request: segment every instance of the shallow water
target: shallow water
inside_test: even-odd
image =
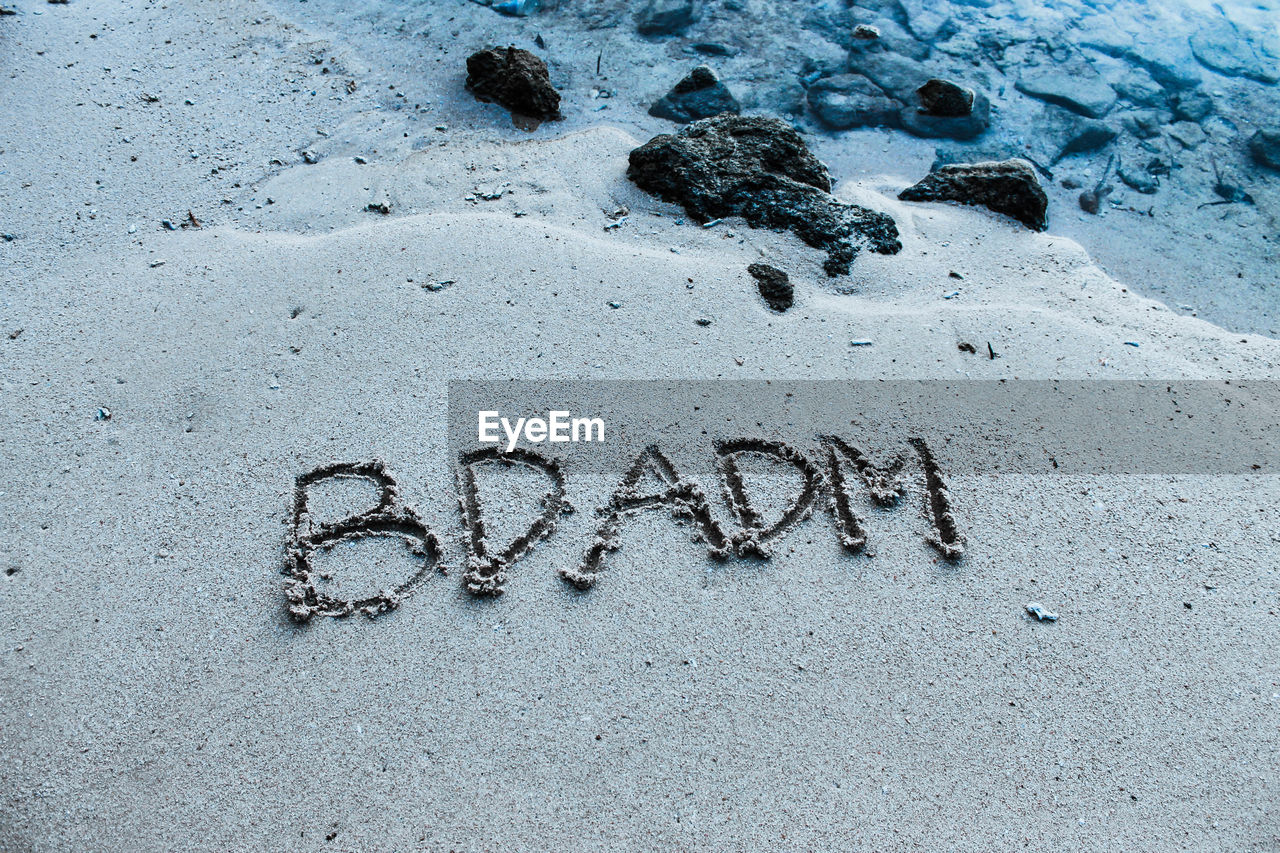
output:
[[[1017,155],[1039,164],[1051,201],[1050,231],[1078,240],[1115,278],[1178,309],[1244,332],[1280,335],[1280,300],[1273,271],[1280,242],[1280,174],[1254,162],[1248,140],[1260,126],[1280,121],[1280,12],[1274,3],[1009,2],[921,3],[914,0],[791,3],[739,0],[695,4],[693,22],[666,35],[644,36],[638,32],[647,4],[600,0],[576,3],[549,0],[527,18],[502,15],[472,0],[427,3],[393,0],[352,4],[331,0],[275,0],[282,13],[340,46],[335,52],[318,45],[317,61],[371,73],[384,89],[381,152],[426,146],[437,126],[513,139],[523,136],[495,107],[476,104],[463,89],[466,56],[485,45],[511,43],[543,56],[563,97],[564,120],[536,131],[554,135],[602,123],[620,126],[641,140],[678,126],[647,114],[649,106],[696,64],[709,64],[747,112],[783,116],[810,134],[810,143],[839,181],[861,182],[887,194],[919,179],[937,158],[972,161]],[[940,75],[991,99],[991,127],[971,142],[917,137],[897,128],[835,128],[826,119],[813,84],[863,74],[905,102],[918,80]],[[878,28],[880,49],[870,57],[852,31],[860,23]],[[1083,211],[1079,194],[1101,186],[1105,193],[1098,215]],[[1116,137],[1098,146],[1087,141],[1099,127]]]

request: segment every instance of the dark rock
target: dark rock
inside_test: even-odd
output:
[[[1112,186],[1100,184],[1094,188],[1081,193],[1078,198],[1078,203],[1081,210],[1092,215],[1098,215],[1101,209],[1102,203],[1112,190]]]
[[[725,113],[740,113],[739,103],[709,67],[702,65],[695,68],[684,78],[677,83],[668,94],[654,103],[649,110],[650,115],[681,123],[685,123]]]
[[[506,48],[491,48],[477,52],[468,58],[466,86],[478,100],[497,103],[514,113],[539,119],[556,119],[560,117],[559,108],[560,96],[550,82],[546,63],[528,51],[511,46]]]
[[[814,114],[826,127],[839,130],[861,127],[898,127],[903,106],[901,102],[887,96],[883,90],[865,77],[855,74],[843,74],[821,79],[810,86],[805,98]]]
[[[1175,119],[1190,121],[1198,123],[1203,121],[1216,111],[1212,97],[1200,89],[1188,92],[1174,94],[1169,100]]]
[[[757,282],[759,292],[771,309],[780,312],[784,312],[794,304],[794,289],[786,272],[769,265],[761,263],[755,263],[748,266],[748,271]]]
[[[1143,194],[1155,194],[1159,186],[1159,179],[1143,171],[1130,170],[1121,165],[1118,171],[1118,175],[1121,181],[1136,191]]]
[[[1019,91],[1027,95],[1062,107],[1080,115],[1093,118],[1101,118],[1109,112],[1116,99],[1116,92],[1086,61],[1058,64],[1046,63],[1023,70],[1016,86]]]
[[[933,77],[915,91],[920,104],[919,111],[927,115],[937,117],[962,117],[970,115],[973,110],[975,94],[973,90],[962,87],[949,81]]]
[[[1117,137],[1118,133],[1116,129],[1102,122],[1094,121],[1086,121],[1080,123],[1059,150],[1052,162],[1056,163],[1069,156],[1097,151],[1107,146]]]
[[[696,43],[691,46],[694,51],[707,55],[722,56],[728,57],[738,55],[736,49],[721,43]]]
[[[1228,76],[1243,77],[1270,84],[1280,82],[1280,58],[1276,54],[1276,49],[1260,41],[1253,33],[1241,30],[1231,21],[1224,17],[1201,23],[1190,36],[1189,43],[1196,60],[1205,67]]]
[[[917,184],[902,191],[898,198],[907,201],[953,201],[968,205],[979,205],[1012,217],[1033,230],[1042,231],[1047,227],[1047,198],[1038,181],[1032,164],[1019,158],[1006,161],[947,165],[933,172]]]
[[[1280,170],[1280,127],[1271,129],[1260,129],[1250,138],[1249,147],[1252,158],[1257,164],[1273,170]]]
[[[679,34],[689,27],[697,18],[697,8],[692,0],[650,0],[637,18],[637,29],[640,34],[648,36],[662,36]]]
[[[838,201],[830,195],[831,184],[826,168],[809,151],[798,133],[784,121],[765,117],[724,115],[694,122],[673,135],[660,135],[630,152],[628,177],[643,189],[667,201],[681,204],[690,217],[700,223],[728,216],[742,216],[750,226],[792,231],[808,245],[825,250],[829,256],[823,267],[829,275],[845,274],[860,248],[865,247],[884,254],[894,254],[901,249],[896,226],[888,215]]]
[[[925,138],[949,138],[963,141],[974,139],[986,131],[990,125],[990,103],[986,96],[980,93],[975,94],[963,89],[973,96],[972,106],[967,114],[956,116],[940,116],[910,104],[901,112],[900,118],[902,127],[913,135]]]

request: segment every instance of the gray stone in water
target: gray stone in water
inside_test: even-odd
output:
[[[1087,63],[1082,61],[1057,65],[1046,64],[1024,69],[1016,85],[1017,90],[1027,95],[1065,108],[1080,115],[1093,118],[1101,118],[1109,112],[1116,99],[1116,91]]]
[[[1119,178],[1125,184],[1136,191],[1143,194],[1155,194],[1160,186],[1157,178],[1143,171],[1127,169],[1123,165],[1118,171]]]
[[[650,115],[681,123],[685,123],[725,113],[739,114],[740,105],[725,85],[720,81],[709,67],[701,65],[695,68],[684,78],[677,83],[668,94],[654,103],[649,110]]]
[[[1021,159],[1011,159],[1007,161],[946,165],[931,173],[918,183],[902,191],[898,198],[907,201],[953,201],[968,205],[978,205],[1012,217],[1033,230],[1042,231],[1047,227],[1047,196],[1040,186],[1032,163]]]
[[[1128,65],[1120,75],[1110,82],[1120,97],[1138,106],[1151,108],[1164,106],[1169,99],[1167,91],[1146,71],[1140,67]]]
[[[1280,128],[1266,128],[1257,130],[1249,140],[1249,148],[1251,156],[1256,163],[1267,168],[1280,171]]]
[[[650,0],[637,18],[637,29],[640,34],[650,36],[662,36],[679,34],[692,25],[698,16],[698,11],[693,0]]]
[[[1163,123],[1157,114],[1144,112],[1127,115],[1121,119],[1121,123],[1125,130],[1140,139],[1150,139],[1160,135],[1163,127]]]
[[[1198,26],[1189,38],[1190,47],[1196,59],[1207,68],[1231,77],[1243,77],[1270,84],[1280,82],[1280,49],[1265,43],[1252,32],[1242,31],[1231,21],[1223,17],[1213,19]]]
[[[1180,121],[1169,127],[1167,134],[1186,149],[1194,149],[1204,142],[1207,136],[1201,127],[1193,121]]]
[[[1087,20],[1080,37],[1080,46],[1094,49],[1109,56],[1126,61],[1144,70],[1160,85],[1171,92],[1194,88],[1201,84],[1201,76],[1196,69],[1196,61],[1186,40],[1163,32],[1146,30],[1130,35],[1118,27],[1112,14],[1095,16]]]
[[[990,103],[986,96],[976,92],[970,113],[959,116],[939,116],[928,113],[913,105],[908,105],[901,113],[901,123],[904,129],[913,135],[925,138],[949,138],[963,141],[972,140],[986,131],[990,125]]]
[[[882,89],[865,77],[855,74],[841,74],[819,80],[808,88],[806,99],[812,112],[828,128],[839,130],[863,127],[899,127],[903,103],[887,96]]]
[[[872,81],[891,97],[903,103],[914,102],[916,90],[935,74],[918,62],[891,52],[879,51],[850,56],[850,70],[864,76]]]

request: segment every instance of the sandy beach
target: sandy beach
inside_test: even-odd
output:
[[[630,152],[675,125],[644,112],[691,65],[688,43],[721,37],[729,4],[709,4],[689,33],[660,39],[568,21],[564,2],[515,18],[473,2],[361,7],[340,27],[341,3],[10,1],[0,23],[4,126],[0,131],[0,399],[0,569],[0,851],[107,850],[1257,850],[1280,849],[1280,529],[1276,442],[1266,431],[1241,470],[1056,471],[1051,448],[1013,472],[958,466],[942,473],[965,553],[951,560],[937,544],[937,485],[908,465],[895,508],[856,494],[866,546],[843,548],[826,496],[770,543],[771,556],[713,555],[682,500],[627,514],[589,590],[568,583],[603,526],[624,469],[567,460],[554,526],[507,565],[501,596],[469,592],[476,556],[449,430],[449,382],[588,380],[939,380],[1203,381],[1265,384],[1276,377],[1275,216],[1280,176],[1232,162],[1254,201],[1199,209],[1203,186],[1177,183],[1151,199],[1167,216],[1139,216],[1133,190],[1102,217],[1083,213],[1062,177],[1095,178],[1107,158],[1056,165],[1042,233],[984,208],[897,198],[930,171],[934,142],[883,128],[824,134],[794,121],[832,177],[831,198],[891,217],[902,249],[858,252],[847,275],[829,276],[822,249],[731,215],[706,224],[627,178]],[[527,130],[465,89],[467,55],[496,44],[535,50],[542,39],[564,118]],[[348,602],[406,585],[377,616],[291,612],[289,574],[298,544],[383,499],[386,526],[317,550],[309,590]],[[696,482],[721,529],[751,538],[714,457],[714,440],[763,430],[744,414],[713,435],[696,430],[662,447],[685,483]],[[477,501],[494,554],[548,508],[541,489],[499,465],[481,476]],[[377,463],[395,480],[325,478],[298,515],[297,478],[335,463]],[[766,464],[747,473],[766,517],[785,511],[793,481]],[[751,264],[785,270],[795,303],[777,312],[763,300]],[[741,88],[744,114],[772,114],[764,95]],[[905,445],[903,435],[867,437],[877,452]]]

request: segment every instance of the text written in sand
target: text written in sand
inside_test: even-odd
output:
[[[620,534],[629,517],[649,509],[665,510],[677,523],[692,525],[696,539],[713,559],[771,558],[775,544],[825,503],[840,546],[851,555],[863,550],[868,541],[867,521],[860,508],[898,506],[912,485],[920,497],[925,539],[949,561],[963,556],[965,538],[952,511],[951,498],[933,454],[922,439],[909,439],[903,452],[886,462],[877,462],[853,444],[835,436],[822,437],[815,462],[810,455],[785,443],[749,437],[714,441],[715,463],[730,521],[721,520],[699,483],[682,475],[659,446],[646,447],[623,474],[607,503],[595,511],[600,521],[576,566],[559,570],[562,579],[581,591],[595,586],[609,554],[621,548]],[[444,573],[439,541],[416,510],[402,502],[397,482],[383,462],[327,464],[297,478],[284,571],[287,606],[292,617],[303,622],[317,615],[341,617],[361,612],[371,617],[395,609],[433,572]],[[467,557],[463,580],[472,595],[501,595],[513,566],[539,542],[553,535],[560,516],[573,510],[565,495],[566,478],[560,461],[524,447],[505,452],[497,444],[460,455],[456,472],[462,539]],[[399,585],[359,599],[331,595],[313,561],[318,554],[373,537],[403,540],[412,569]],[[501,546],[491,542],[478,494],[477,473],[482,467],[495,465],[545,483],[535,517],[520,534]],[[780,515],[767,520],[743,475],[742,464],[748,456],[763,457],[799,473],[801,485]],[[373,485],[378,498],[372,508],[334,521],[315,520],[309,508],[309,492],[321,483],[357,478]]]

